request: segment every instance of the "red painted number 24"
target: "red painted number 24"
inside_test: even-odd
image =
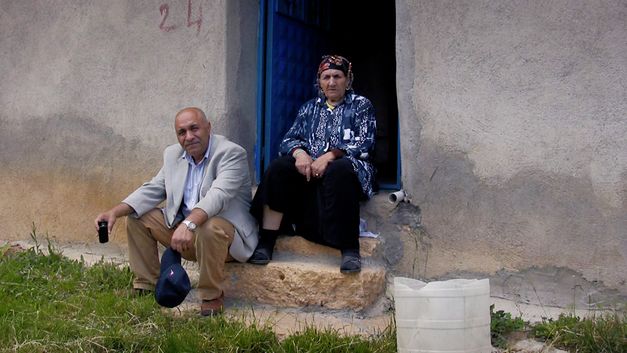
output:
[[[165,32],[169,32],[178,28],[178,24],[168,24],[168,17],[170,13],[170,7],[168,3],[163,3],[159,8],[160,13],[162,18],[158,28]],[[187,27],[191,27],[195,25],[197,29],[197,33],[199,35],[203,19],[202,16],[202,5],[198,4],[197,19],[192,21],[192,0],[187,0]]]

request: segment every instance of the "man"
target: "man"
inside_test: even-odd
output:
[[[163,166],[154,178],[137,189],[118,205],[96,217],[95,223],[107,220],[109,233],[119,217],[127,216],[127,226],[130,266],[135,276],[133,287],[136,292],[143,293],[154,290],[159,274],[158,242],[179,252],[185,259],[198,261],[200,270],[198,291],[201,302],[201,316],[212,316],[222,312],[224,293],[222,288],[225,262],[234,259],[241,262],[246,262],[257,245],[258,239],[256,222],[249,212],[251,197],[251,182],[248,168],[246,151],[240,146],[219,135],[211,134],[211,126],[202,110],[195,108],[185,108],[175,116],[175,130],[179,144],[171,145],[165,149]],[[164,209],[157,208],[162,201],[166,201]]]

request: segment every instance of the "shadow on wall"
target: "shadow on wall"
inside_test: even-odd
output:
[[[420,205],[422,222],[432,249],[424,276],[433,277],[459,271],[493,273],[503,268],[522,269],[538,266],[571,268],[589,280],[603,281],[606,286],[627,293],[622,264],[626,264],[627,242],[623,235],[627,225],[623,210],[609,205],[595,194],[591,179],[533,169],[526,169],[504,180],[488,180],[474,175],[474,163],[461,152],[446,152],[434,145],[422,144],[417,160],[421,168],[415,172],[421,183],[412,187],[420,193],[412,196],[412,201]]]

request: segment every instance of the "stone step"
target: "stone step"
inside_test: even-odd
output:
[[[292,253],[307,256],[318,255],[339,256],[341,255],[339,250],[326,246],[311,242],[300,236],[279,236],[275,246],[275,253]],[[360,238],[360,255],[364,258],[375,256],[380,243],[379,239],[375,238]]]
[[[368,259],[362,260],[362,271],[356,274],[343,274],[339,272],[340,256],[334,257],[324,255],[306,256],[296,256],[292,254],[278,254],[269,264],[264,266],[236,263],[229,263],[226,268],[227,278],[225,286],[226,295],[232,297],[248,301],[283,307],[307,307],[325,309],[348,309],[360,311],[371,307],[383,294],[385,287],[385,269],[381,266]]]
[[[277,239],[272,262],[264,266],[236,263],[228,263],[226,269],[227,278],[225,288],[228,296],[247,301],[283,307],[311,307],[331,309],[340,309],[363,310],[375,303],[383,294],[385,287],[385,270],[383,266],[378,265],[373,257],[380,240],[371,238],[360,238],[360,251],[362,258],[362,272],[355,274],[342,274],[339,270],[341,255],[339,250],[311,242],[299,236],[282,236]]]

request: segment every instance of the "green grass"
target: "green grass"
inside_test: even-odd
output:
[[[212,318],[203,318],[194,313],[174,317],[161,310],[152,296],[135,297],[130,294],[132,275],[128,267],[121,269],[103,262],[88,267],[81,261],[70,260],[62,256],[49,245],[47,255],[41,251],[38,243],[34,248],[25,252],[10,253],[7,247],[0,248],[0,352],[225,352],[396,352],[396,339],[392,328],[377,336],[366,338],[355,336],[343,336],[334,331],[310,328],[279,341],[269,325],[257,324],[246,324],[241,320],[222,317]]]
[[[502,310],[494,311],[494,305],[490,305],[491,321],[491,343],[493,347],[503,348],[507,348],[507,336],[516,331],[522,331],[525,327],[525,323],[520,317],[512,318],[512,315]]]
[[[574,352],[585,353],[622,353],[627,352],[627,315],[623,314],[613,313],[584,319],[571,315],[563,315],[555,320],[545,320],[541,323],[534,325],[532,329],[532,334],[536,337],[543,340],[551,342],[554,346]]]
[[[7,246],[0,247],[0,353],[17,352],[164,352],[264,352],[275,353],[338,352],[376,353],[396,352],[396,336],[393,322],[384,332],[368,338],[342,335],[333,330],[308,327],[279,341],[269,323],[245,323],[244,319],[224,318],[202,318],[195,313],[188,313],[176,317],[160,309],[152,296],[134,296],[130,294],[132,275],[128,267],[122,268],[103,262],[88,267],[81,261],[71,260],[62,256],[48,243],[48,250],[44,255],[34,229],[31,236],[36,245],[31,250],[14,252]],[[512,318],[511,314],[491,309],[491,323],[492,345],[505,349],[507,338],[512,332],[529,329],[536,338],[550,342],[555,346],[574,352],[610,353],[627,352],[627,316],[623,313],[586,319],[565,315],[556,320],[548,320],[530,327],[519,318]]]

